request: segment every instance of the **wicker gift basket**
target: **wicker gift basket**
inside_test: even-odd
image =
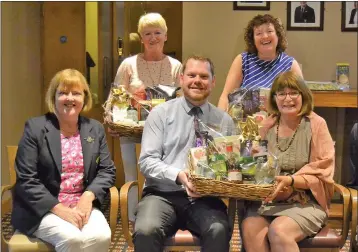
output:
[[[127,121],[113,121],[113,105],[119,102],[124,103],[130,104],[135,107],[138,113],[138,118],[139,120],[143,119],[141,113],[144,110],[148,114],[151,109],[157,105],[168,100],[176,98],[179,95],[177,91],[181,88],[172,86],[162,85],[158,85],[153,87],[147,87],[145,90],[144,99],[139,99],[126,90],[123,86],[113,87],[110,92],[109,99],[103,104],[104,112],[104,122],[108,125],[111,130],[116,132],[122,137],[142,138],[144,124],[125,122]],[[146,94],[149,98],[149,100],[146,100]]]
[[[237,198],[254,201],[261,201],[268,197],[275,190],[274,177],[278,172],[277,157],[267,152],[267,140],[261,140],[258,131],[258,125],[254,116],[247,116],[246,121],[238,121],[236,135],[222,135],[219,137],[212,135],[212,139],[204,139],[204,145],[191,148],[188,154],[188,160],[187,165],[189,172],[190,179],[196,188],[197,192],[201,195],[206,196],[216,196],[233,198]],[[249,142],[252,147],[255,142],[256,154],[250,152],[246,154],[244,146]],[[238,177],[230,177],[230,170],[234,174],[242,174]]]
[[[239,184],[232,182],[228,181],[224,181],[208,178],[201,176],[196,175],[193,168],[191,160],[191,156],[189,154],[189,163],[188,161],[189,169],[190,180],[196,188],[196,190],[199,194],[203,196],[215,196],[233,198],[237,198],[254,201],[259,201],[263,200],[273,192],[275,188],[275,184]]]
[[[141,125],[136,126],[130,125],[128,125],[124,123],[114,123],[110,121],[107,121],[108,126],[112,131],[116,131],[121,137],[128,137],[141,138],[142,136],[143,130],[143,126]]]
[[[113,122],[113,118],[112,109],[114,104],[118,102],[126,102],[129,104],[133,98],[131,94],[128,93],[124,90],[117,88],[112,88],[108,100],[103,104],[104,112],[104,121],[108,126],[111,130],[116,132],[122,137],[128,137],[141,138],[143,131],[143,125],[137,124],[130,124],[126,122]],[[146,105],[149,103],[146,101],[141,101],[142,105]]]

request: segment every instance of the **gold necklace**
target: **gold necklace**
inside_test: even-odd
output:
[[[146,63],[146,67],[149,74],[149,76],[152,82],[152,86],[156,85],[155,84],[154,79],[152,77],[151,72],[148,65],[148,61],[143,58]],[[162,59],[161,62],[160,66],[159,81],[158,79],[157,85],[159,85],[161,80],[162,66],[164,59]]]
[[[297,127],[288,145],[286,149],[283,150],[279,145],[278,140],[279,130],[280,118],[279,118],[277,126],[276,143],[276,147],[277,147],[279,151],[284,152],[288,150],[292,144],[298,130],[301,124],[301,119],[300,122]]]

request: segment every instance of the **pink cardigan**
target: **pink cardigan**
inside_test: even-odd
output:
[[[328,213],[329,204],[334,192],[334,182],[333,178],[335,165],[335,150],[333,141],[328,129],[326,122],[323,118],[313,112],[307,116],[310,119],[312,135],[311,143],[310,162],[304,166],[298,171],[295,174],[303,177],[320,206]],[[264,138],[270,128],[276,124],[277,119],[272,116],[272,120],[270,124],[266,124],[260,131],[261,137]]]

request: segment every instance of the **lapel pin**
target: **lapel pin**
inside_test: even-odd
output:
[[[89,143],[93,143],[94,142],[94,138],[93,138],[90,136],[84,139]]]

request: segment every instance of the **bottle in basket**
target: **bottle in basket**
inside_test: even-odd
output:
[[[123,85],[119,85],[118,88],[112,88],[113,97],[112,100],[112,120],[114,123],[124,121],[127,116],[128,99],[128,95],[125,90],[125,88]]]
[[[131,105],[130,104],[127,110],[127,118],[132,120],[133,122],[138,123],[138,112],[136,108],[135,108]]]
[[[237,156],[233,152],[233,144],[230,142],[226,144],[227,163],[228,175],[228,180],[232,182],[239,183],[243,183],[241,167],[239,163],[238,164],[238,160]]]
[[[255,180],[256,166],[255,162],[250,162],[252,163],[242,163],[241,166],[242,170],[243,182],[245,184],[255,184],[256,182]]]
[[[208,154],[208,161],[211,171],[208,171],[208,173],[206,176],[206,177],[210,177],[210,174],[211,176],[214,171],[216,180],[222,180],[224,179],[222,178],[227,176],[227,169],[224,155],[219,153],[213,143],[209,143]]]

